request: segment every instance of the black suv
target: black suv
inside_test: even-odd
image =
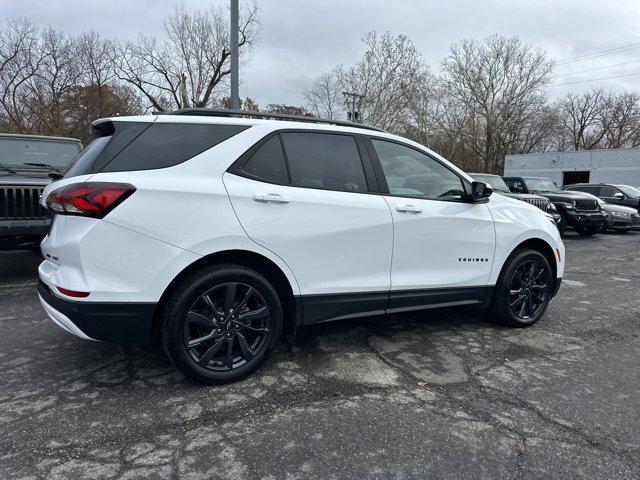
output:
[[[475,180],[489,185],[492,189],[495,192],[508,197],[517,199],[533,205],[547,213],[553,216],[557,224],[562,220],[556,208],[550,200],[544,196],[532,194],[511,192],[508,186],[499,175],[480,173],[468,173]]]
[[[616,184],[592,184],[581,183],[568,186],[565,190],[574,191],[579,191],[589,193],[598,197],[608,203],[623,205],[634,208],[640,211],[640,189],[632,186]]]
[[[591,236],[602,230],[605,220],[605,215],[596,199],[576,191],[572,192],[560,190],[550,179],[535,177],[502,177],[513,193],[531,193],[546,197],[555,205],[561,217],[558,228],[562,235],[568,226],[573,227],[581,236]]]
[[[56,176],[83,148],[79,140],[68,138],[10,134],[0,134],[0,250],[31,249],[39,252],[39,244],[49,228],[51,217],[50,213],[40,205],[39,198],[45,186],[51,181],[50,174]]]

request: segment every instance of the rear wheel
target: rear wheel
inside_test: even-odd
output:
[[[282,308],[278,295],[270,283],[261,275],[254,271],[238,265],[221,265],[212,269],[196,271],[175,287],[161,315],[161,340],[163,348],[174,364],[186,375],[202,383],[213,384],[227,383],[243,378],[257,369],[269,356],[276,344],[282,327]]]
[[[498,281],[490,310],[499,322],[514,327],[524,327],[536,323],[545,313],[552,295],[553,287],[552,271],[546,258],[539,252],[527,249],[522,249],[513,253],[504,266]]]

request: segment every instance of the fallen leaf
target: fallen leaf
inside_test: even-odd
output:
[[[525,450],[525,446],[524,441],[523,439],[519,439],[516,444],[516,447],[515,447],[517,455],[521,455],[523,454]]]
[[[417,382],[417,385],[423,387],[423,386],[427,386],[429,384],[426,381],[422,380]]]

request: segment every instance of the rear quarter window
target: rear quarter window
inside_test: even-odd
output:
[[[179,164],[201,153],[249,128],[249,126],[231,125],[154,123],[140,134],[100,170],[106,172],[144,170],[164,168]]]

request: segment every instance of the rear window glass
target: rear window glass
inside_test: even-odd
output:
[[[80,143],[65,141],[58,141],[42,139],[26,139],[20,138],[0,137],[0,163],[8,166],[13,165],[23,165],[29,163],[37,163],[46,164],[58,167],[64,167],[78,154],[81,148]]]
[[[116,121],[101,123],[94,127],[97,138],[82,151],[63,173],[66,178],[91,173],[157,169],[176,165],[226,140],[249,127],[245,126],[202,124],[177,124]]]
[[[282,137],[291,174],[291,184],[295,186],[351,192],[367,192],[367,186],[362,164],[354,137],[349,135],[344,135],[321,133],[283,133]]]
[[[128,145],[108,163],[105,167],[100,170],[105,172],[143,170],[164,168],[179,164],[220,143],[248,128],[248,126],[203,124],[186,124],[154,123]]]
[[[272,183],[281,184],[289,184],[289,177],[285,159],[279,135],[275,135],[261,145],[255,153],[251,156],[242,169],[242,171],[252,177]]]

